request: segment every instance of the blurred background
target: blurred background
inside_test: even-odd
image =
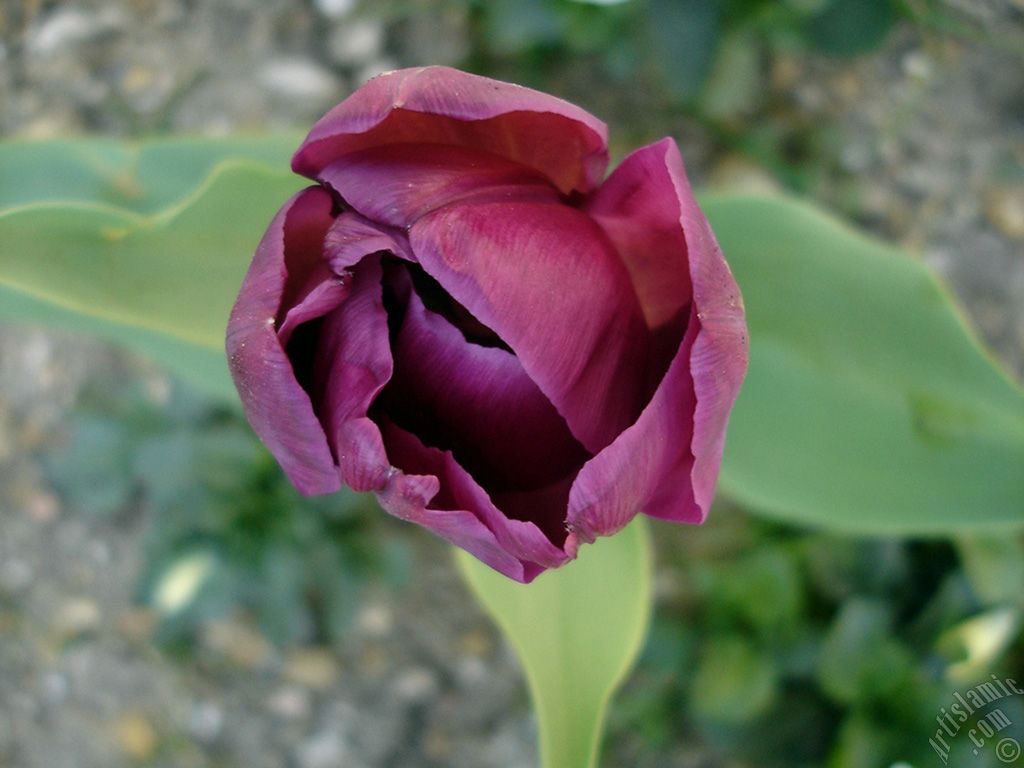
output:
[[[536,765],[534,724],[516,660],[461,586],[446,547],[426,533],[393,521],[360,496],[299,499],[235,411],[180,385],[144,360],[68,332],[0,324],[0,767],[421,768],[529,768]],[[614,158],[663,135],[677,138],[694,185],[705,191],[794,192],[926,260],[945,277],[1003,366],[1024,375],[1024,0],[657,0],[587,3],[570,0],[0,0],[0,138],[250,133],[307,126],[369,77],[404,65],[447,64],[536,87],[577,102],[610,123]],[[703,528],[657,525],[657,608],[646,654],[613,705],[603,765],[636,768],[790,767],[916,768],[944,763],[930,744],[943,706],[992,675],[1024,681],[1024,540],[1019,536],[915,540],[838,537],[753,517],[723,497]],[[960,735],[948,760],[958,766],[1020,765]],[[1016,696],[999,703],[1012,725],[1003,733],[1024,743],[1024,707]]]

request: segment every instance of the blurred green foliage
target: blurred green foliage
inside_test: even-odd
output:
[[[938,758],[928,741],[938,726],[936,718],[961,693],[994,675],[1024,680],[1021,619],[1024,614],[1024,539],[1014,535],[925,540],[841,537],[770,522],[731,508],[718,508],[695,537],[691,528],[657,524],[658,610],[639,666],[612,706],[606,764],[662,765],[681,743],[732,766],[860,768],[887,768],[901,760],[911,765],[929,765]],[[411,551],[388,531],[387,518],[367,497],[351,494],[305,500],[296,493],[238,415],[177,385],[161,395],[137,381],[128,388],[87,392],[64,450],[48,458],[50,478],[76,508],[118,525],[141,519],[146,527],[146,554],[136,597],[161,615],[160,639],[185,648],[205,621],[239,610],[252,612],[262,632],[277,643],[340,641],[366,587],[384,578],[399,588],[410,578]],[[950,765],[1002,766],[990,745],[976,755],[966,733],[975,716],[951,742]],[[1013,723],[1002,735],[1024,740],[1024,706],[1017,696],[996,704]]]
[[[851,61],[878,48],[901,23],[920,40],[936,35],[959,40],[983,40],[985,45],[1024,58],[1018,38],[981,24],[944,0],[623,0],[609,3],[592,0],[457,0],[471,15],[468,54],[460,66],[475,72],[558,93],[587,107],[611,124],[613,153],[663,135],[703,127],[721,148],[732,149],[752,159],[793,190],[811,193],[829,173],[836,150],[828,125],[793,108],[775,79],[785,79],[785,63],[809,57]],[[421,0],[439,12],[448,7],[447,0]],[[403,15],[393,7],[390,17]],[[415,6],[400,2],[395,8]],[[375,4],[370,13],[382,13]]]
[[[326,497],[300,497],[238,414],[173,384],[166,400],[153,398],[138,381],[125,392],[90,391],[84,397],[63,450],[48,457],[48,471],[57,489],[78,509],[117,524],[143,516],[145,527],[144,570],[136,593],[140,604],[152,607],[160,619],[159,638],[170,643],[187,643],[205,621],[239,610],[254,612],[261,631],[276,644],[327,642],[339,639],[360,602],[363,587],[374,579],[385,578],[400,586],[408,581],[408,553],[399,541],[379,536],[369,521],[380,512],[370,497],[347,491]]]
[[[647,0],[626,0],[616,3],[596,3],[579,0],[468,0],[476,19],[475,53],[482,68],[496,59],[511,59],[526,71],[550,72],[577,56],[595,56],[603,75],[616,82],[635,77],[640,71],[655,72],[669,99],[726,115],[757,96],[754,86],[766,50],[809,50],[830,55],[849,56],[867,51],[881,43],[899,18],[929,21],[939,18],[939,3],[928,0]]]
[[[732,509],[718,509],[695,538],[689,531],[661,525],[658,534],[658,561],[663,564],[660,608],[640,667],[612,712],[610,753],[639,766],[666,764],[673,745],[692,743],[732,766],[887,768],[899,762],[922,767],[940,759],[929,742],[939,725],[935,718],[950,707],[954,691],[964,692],[994,675],[1024,680],[1020,623],[1024,602],[1020,572],[1024,548],[1021,536],[958,538],[952,541],[845,538],[768,523]],[[967,733],[978,717],[998,706],[1013,723],[1001,736],[1024,739],[1024,705],[1017,695],[978,712],[952,740],[949,765],[1000,766],[991,744],[976,754]]]

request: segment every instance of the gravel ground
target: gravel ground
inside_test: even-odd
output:
[[[140,567],[143,516],[96,519],[58,496],[48,484],[40,459],[66,438],[68,415],[86,381],[119,386],[130,376],[162,381],[148,365],[92,341],[50,331],[0,326],[0,765],[4,768],[102,768],[131,765],[359,768],[431,766],[525,768],[536,765],[534,729],[515,659],[468,599],[440,543],[408,531],[418,561],[416,583],[401,592],[375,587],[357,615],[351,641],[343,647],[273,648],[243,615],[210,624],[188,657],[160,654],[151,644],[152,616],[131,602]],[[465,17],[439,3],[422,2],[399,21],[369,17],[350,0],[82,0],[63,3],[5,0],[0,7],[0,135],[50,136],[88,131],[120,135],[176,131],[216,132],[308,124],[366,78],[397,65],[458,62],[465,53]],[[776,118],[796,127],[828,124],[829,136],[813,191],[820,203],[921,254],[947,277],[1005,366],[1024,375],[1024,38],[1024,11],[1017,2],[956,3],[978,28],[998,29],[1008,49],[901,29],[879,50],[848,65],[800,56],[774,61],[768,74]],[[719,148],[710,136],[679,132],[696,182],[760,188],[774,183],[763,172]],[[682,746],[662,766],[712,765]]]

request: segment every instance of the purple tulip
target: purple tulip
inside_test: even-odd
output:
[[[747,339],[742,298],[690,188],[676,144],[668,138],[631,153],[607,179],[607,127],[581,108],[539,92],[442,67],[389,72],[368,83],[318,121],[293,158],[293,170],[318,182],[292,198],[274,218],[254,257],[228,324],[227,351],[234,380],[252,426],[302,493],[326,495],[344,486],[375,493],[382,507],[395,516],[421,524],[513,579],[524,582],[575,557],[579,544],[618,532],[640,511],[657,518],[697,524],[707,515],[720,465],[727,419],[747,367]]]

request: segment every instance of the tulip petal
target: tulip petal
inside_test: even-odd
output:
[[[323,430],[315,414],[309,397],[297,380],[290,361],[276,333],[275,326],[291,271],[299,284],[313,271],[320,256],[320,242],[331,222],[331,196],[320,188],[309,188],[297,194],[277,214],[260,243],[231,314],[227,330],[226,347],[231,373],[251,426],[278,461],[298,490],[307,495],[329,493],[340,489],[341,483]]]
[[[284,315],[283,321],[278,323],[278,338],[282,347],[286,349],[294,331],[298,327],[310,321],[323,316],[342,303],[350,293],[350,287],[347,282],[330,269],[325,261],[320,261],[316,268],[306,279],[305,283]]]
[[[651,350],[648,360],[648,382],[655,387],[676,353],[686,330],[692,293],[687,244],[681,220],[681,204],[673,181],[674,177],[685,178],[682,160],[674,140],[668,138],[637,150],[624,159],[600,188],[585,201],[583,208],[607,234],[629,273],[651,334]]]
[[[610,445],[585,464],[571,489],[567,519],[569,528],[584,541],[591,542],[598,536],[610,535],[623,528],[641,509],[649,514],[682,522],[701,522],[706,512],[695,500],[691,480],[694,464],[691,446],[696,398],[688,359],[700,328],[694,312],[684,341],[656,393],[635,424],[626,430]],[[653,498],[659,491],[662,497]]]
[[[721,463],[728,419],[747,370],[749,342],[742,296],[707,220],[699,208],[685,175],[681,172],[671,174],[682,206],[681,220],[687,240],[694,301],[701,327],[693,346],[689,362],[697,400],[693,429],[692,450],[695,462],[692,474],[695,499],[705,515],[710,507]],[[654,508],[648,514],[664,517]]]
[[[410,230],[410,243],[420,265],[459,303],[512,348],[526,372],[565,419],[573,435],[593,454],[603,448],[636,419],[649,396],[645,379],[648,334],[629,276],[600,229],[584,214],[569,206],[528,202],[451,205],[420,218]]]
[[[368,220],[353,211],[344,211],[335,217],[319,244],[310,244],[309,252],[318,254],[318,258],[299,275],[293,277],[291,267],[281,309],[287,308],[277,330],[282,346],[287,346],[292,333],[298,326],[322,316],[342,303],[351,290],[349,279],[351,268],[367,255],[379,252],[387,252],[407,260],[414,260],[404,234]]]
[[[559,547],[561,555],[569,559],[575,558],[577,549],[576,540],[568,527],[566,518],[570,491],[578,472],[577,470],[546,487],[527,491],[504,491],[491,493],[490,498],[496,508],[500,510],[503,516],[512,521],[530,521],[540,529],[551,543]],[[557,530],[551,529],[549,521],[557,520]],[[546,510],[538,523],[538,510]],[[561,563],[557,563],[548,567],[556,567]],[[537,559],[538,555],[534,552],[533,559]]]
[[[641,509],[649,516],[681,522],[702,522],[710,507],[721,461],[728,416],[746,371],[748,346],[742,299],[707,221],[697,205],[682,168],[667,151],[668,171],[680,208],[680,220],[685,237],[693,292],[691,312],[685,337],[660,386],[636,423],[583,467],[571,491],[568,516],[569,527],[584,540],[617,532]]]
[[[407,261],[415,261],[404,234],[370,221],[353,211],[345,211],[337,217],[325,236],[324,245],[324,257],[331,270],[338,275],[342,275],[367,255],[379,252],[388,252]]]
[[[460,509],[435,509],[427,507],[439,493],[442,484],[437,475],[444,476],[443,462],[423,463],[410,462],[408,466],[426,467],[422,475],[411,470],[409,474],[394,466],[386,453],[380,429],[368,417],[347,421],[341,428],[340,443],[357,456],[365,482],[359,483],[365,490],[372,491],[383,509],[398,518],[418,524],[429,529],[454,545],[467,551],[489,566],[516,580],[527,581],[543,569],[534,567],[528,571],[522,563],[498,543],[492,531],[472,512]],[[399,456],[403,455],[403,443],[393,441],[392,449]],[[403,432],[396,440],[409,440],[415,445],[415,438]]]
[[[673,175],[685,178],[681,156],[674,141],[667,138],[637,150],[621,162],[600,188],[585,201],[582,209],[594,218],[611,240],[627,268],[649,328],[659,328],[674,320],[679,327],[676,346],[685,332],[686,310],[693,295],[679,201],[673,181]]]
[[[325,233],[318,231],[322,243],[317,250],[321,255],[316,267],[308,271],[304,288],[293,292],[294,305],[286,314],[278,336],[287,350],[300,383],[312,394],[315,408],[344,481],[356,490],[369,490],[380,482],[362,459],[372,448],[372,424],[366,418],[366,410],[390,375],[391,359],[388,350],[387,320],[381,305],[381,263],[373,254],[387,253],[412,258],[403,235],[372,223],[351,211],[338,214]],[[287,346],[296,328],[300,330],[294,346]],[[309,322],[322,317],[319,323]]]
[[[388,320],[382,298],[382,269],[380,256],[367,256],[352,268],[352,292],[345,303],[324,317],[320,326],[313,358],[311,390],[317,411],[339,466],[342,479],[346,485],[358,491],[374,490],[380,484],[380,470],[366,456],[375,447],[364,442],[369,438],[363,433],[368,427],[367,411],[391,376],[392,364],[388,335]],[[364,424],[354,429],[352,422]]]
[[[428,212],[457,201],[496,201],[529,200],[559,202],[558,193],[540,174],[525,166],[485,152],[458,146],[435,144],[394,144],[352,152],[327,166],[319,173],[319,178],[338,193],[347,204],[369,219],[404,229]]]
[[[602,181],[607,165],[607,126],[581,108],[544,93],[443,67],[434,66],[388,72],[368,82],[317,122],[294,157],[292,166],[296,172],[319,180],[322,169],[343,155],[364,148],[400,143],[426,143],[449,144],[486,151],[538,170],[564,193],[590,191]]]
[[[517,357],[503,349],[470,343],[446,318],[427,309],[416,292],[410,290],[400,328],[393,335],[394,374],[376,403],[392,422],[417,436],[426,445],[452,452],[454,459],[494,498],[497,493],[511,493],[516,502],[514,517],[535,522],[557,546],[566,539],[565,519],[570,482],[589,455],[570,432],[563,418],[524,371]],[[560,496],[549,487],[568,479]],[[396,277],[411,283],[404,267],[398,267]]]
[[[492,567],[519,581],[528,582],[546,568],[559,567],[570,559],[570,555],[552,543],[533,522],[509,519],[494,506],[487,494],[459,464],[449,452],[426,446],[415,436],[382,417],[381,430],[390,460],[404,473],[420,476],[432,476],[439,479],[439,490],[436,496],[426,501],[418,500],[423,506],[409,504],[396,510],[391,495],[378,493],[382,506],[392,514],[421,524],[468,551]]]

